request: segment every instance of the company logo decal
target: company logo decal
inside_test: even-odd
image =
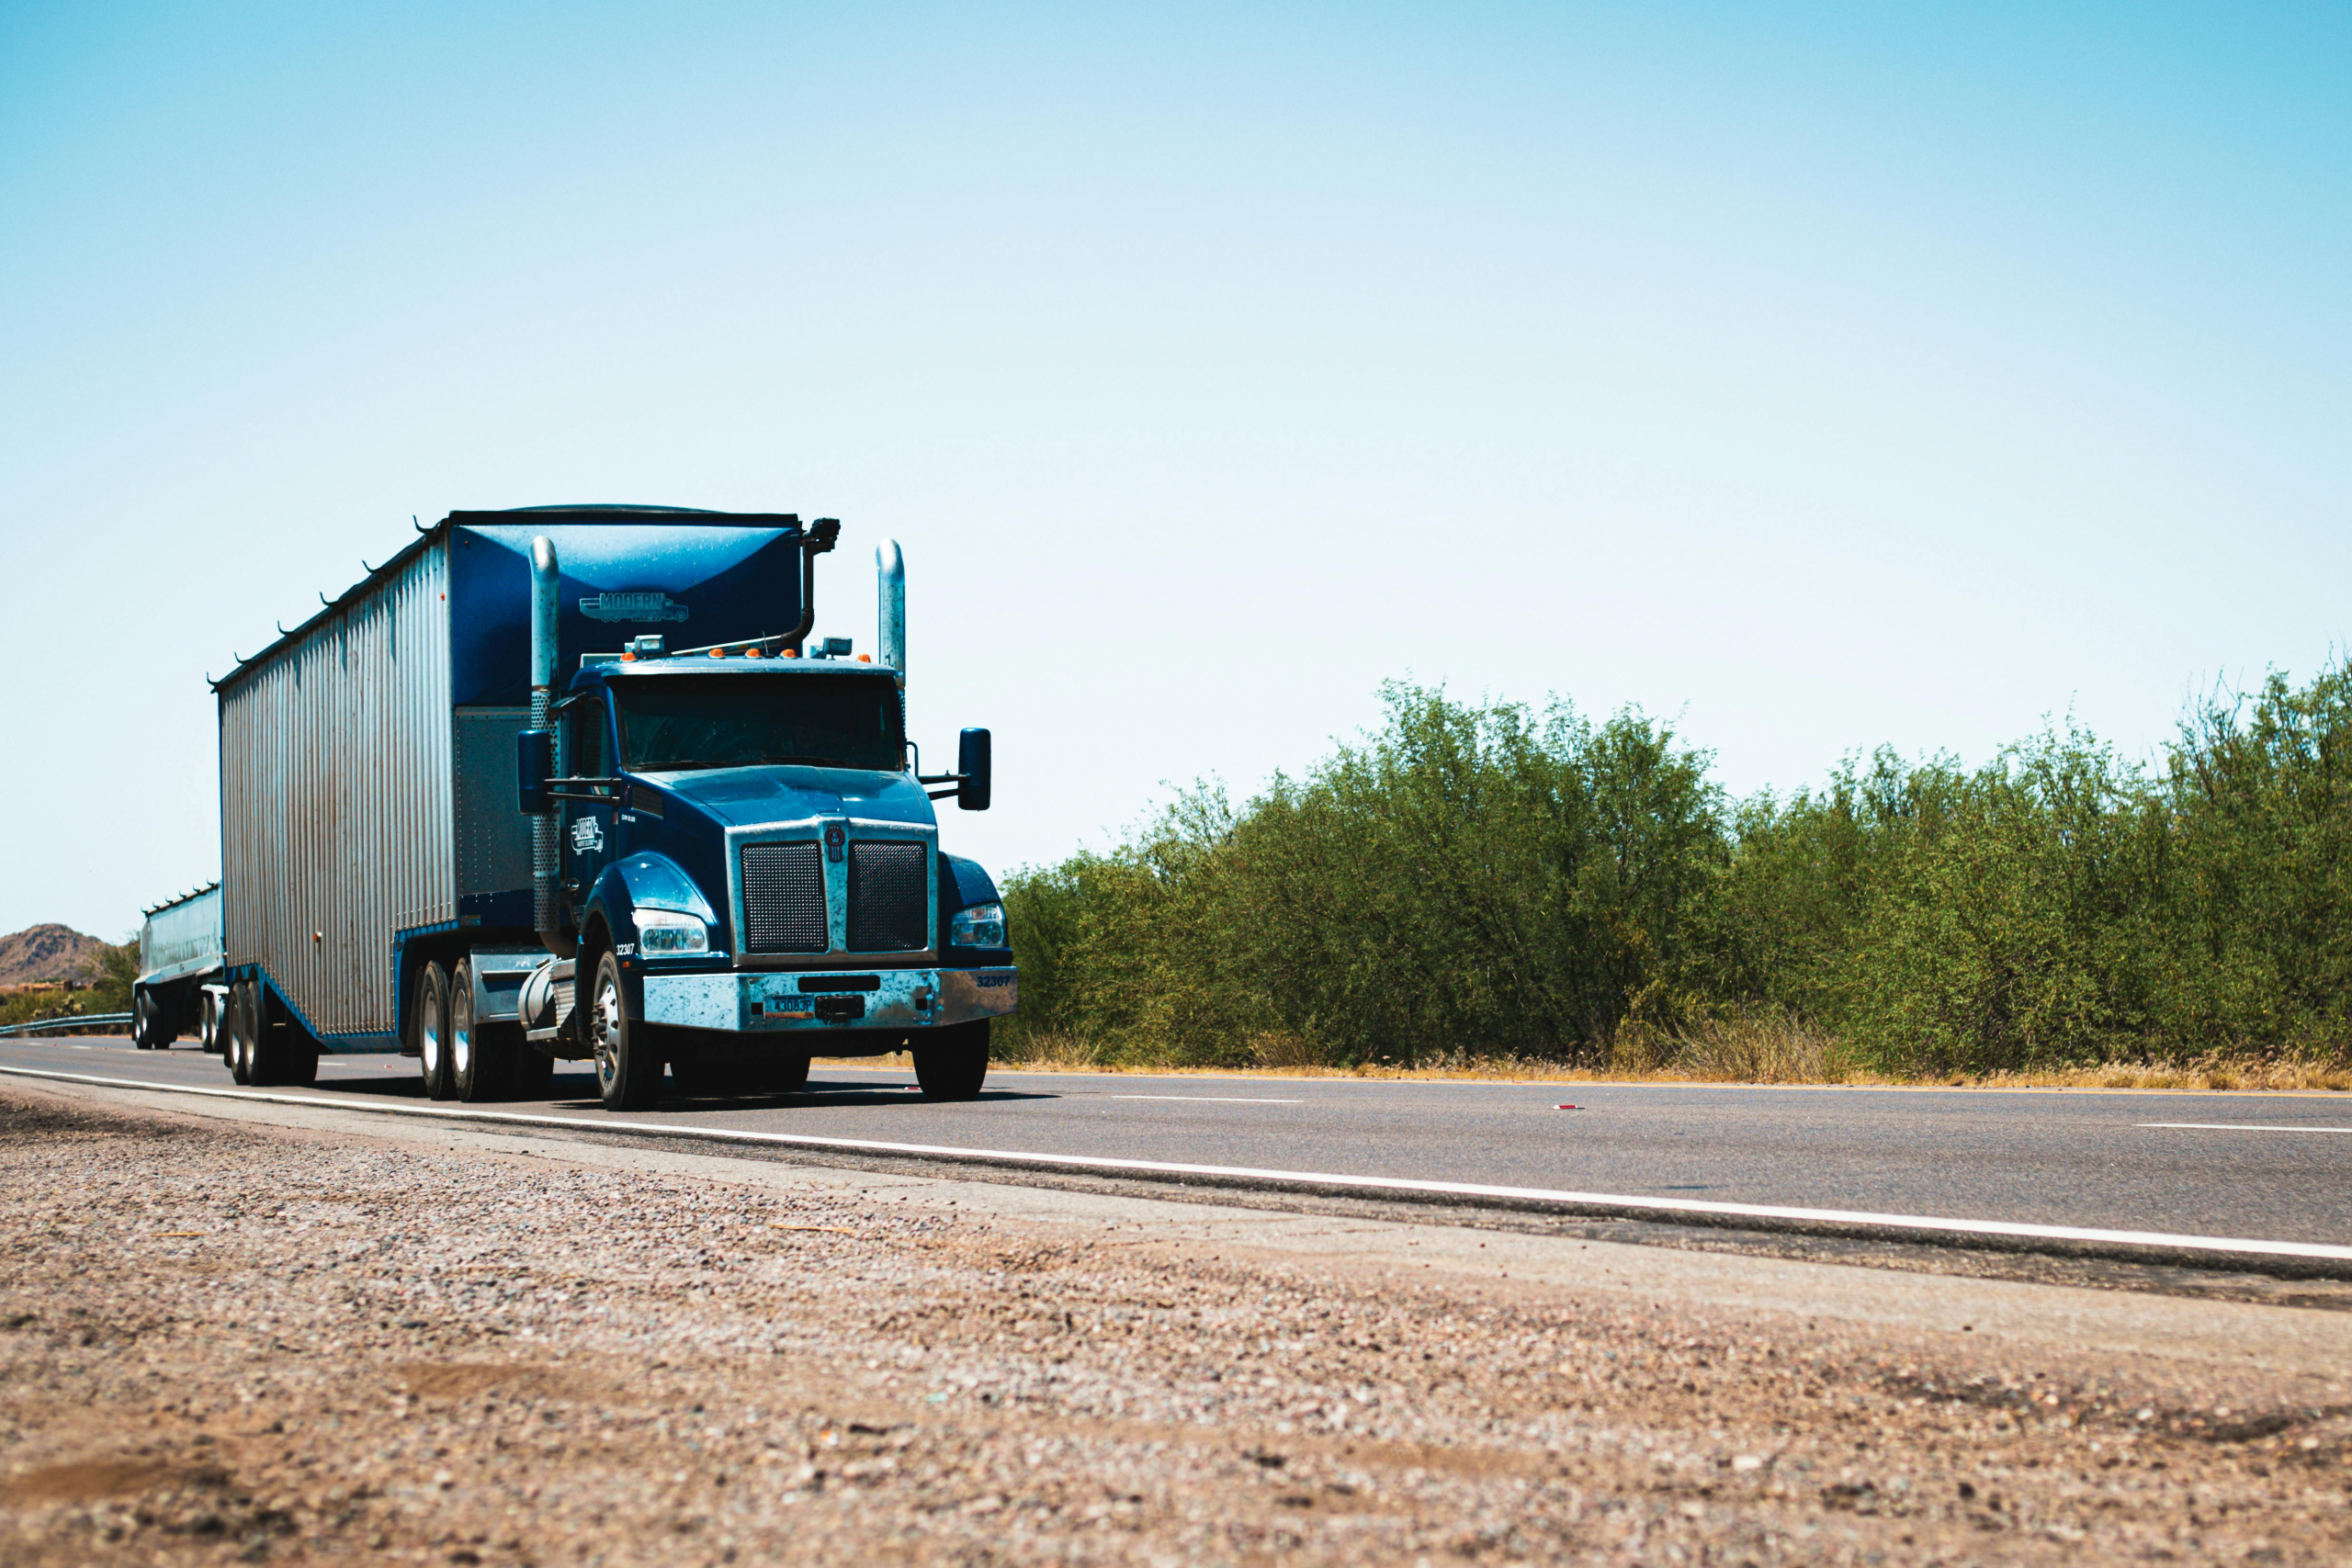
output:
[[[588,853],[601,851],[605,843],[600,822],[594,817],[583,817],[575,822],[571,833],[571,843],[576,853]]]
[[[590,618],[605,622],[637,622],[640,623],[684,622],[689,618],[689,607],[660,591],[607,592],[579,600],[580,612]]]

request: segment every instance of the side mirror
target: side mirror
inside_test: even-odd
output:
[[[524,815],[539,816],[550,814],[554,808],[549,784],[554,773],[554,730],[525,728],[517,733],[517,766],[518,808]]]
[[[965,728],[960,732],[957,772],[960,776],[957,791],[957,806],[964,810],[985,810],[989,808],[991,785],[991,734],[988,728]]]

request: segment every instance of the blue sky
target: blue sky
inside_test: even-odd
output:
[[[932,750],[967,723],[997,730],[998,809],[946,819],[949,843],[1004,869],[1104,841],[1170,782],[1216,772],[1242,792],[1374,720],[1381,679],[1673,716],[1736,791],[1799,785],[1878,742],[1975,759],[2066,712],[2135,754],[2161,743],[2190,692],[2278,667],[2306,677],[2352,634],[2352,12],[2325,7],[1774,6],[929,7],[16,6],[0,13],[0,555],[17,673],[0,698],[19,756],[1,836],[0,931],[53,918],[113,937],[149,902],[216,871],[212,674],[448,509],[616,499],[841,516],[819,627],[872,645],[870,546],[896,536],[910,561],[913,727]]]

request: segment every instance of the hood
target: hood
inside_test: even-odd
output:
[[[728,826],[743,827],[822,817],[843,817],[928,827],[937,826],[932,804],[922,787],[905,773],[800,766],[758,766],[654,773],[641,775],[701,807]]]

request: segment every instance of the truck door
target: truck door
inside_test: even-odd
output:
[[[604,867],[616,852],[616,804],[607,800],[567,799],[563,803],[561,852],[566,896],[575,917],[581,913]],[[611,777],[613,754],[606,705],[602,694],[575,705],[565,716],[566,756],[562,771],[581,780],[600,780]],[[589,794],[589,786],[582,785],[574,793]]]

